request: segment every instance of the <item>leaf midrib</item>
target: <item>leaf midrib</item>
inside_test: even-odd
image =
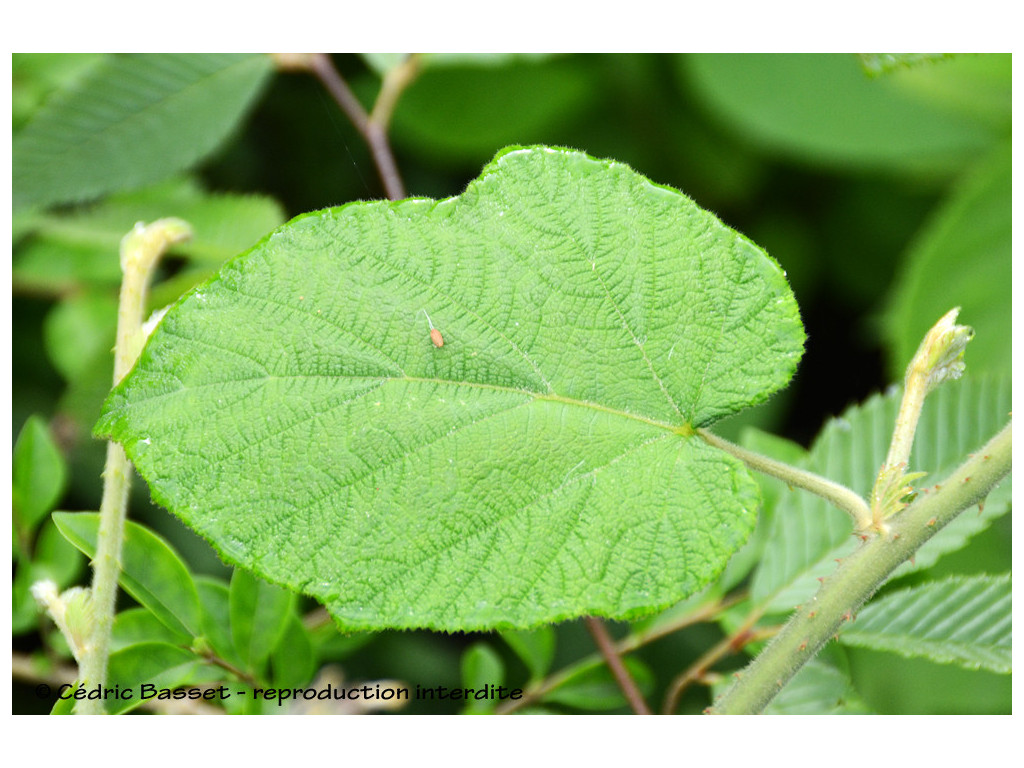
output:
[[[687,437],[694,435],[696,431],[688,421],[675,425],[601,404],[552,393],[543,393],[525,389],[480,382],[458,381],[433,377],[333,375],[317,374],[301,374],[287,375],[276,374],[260,379],[249,378],[226,380],[185,386],[180,389],[143,398],[143,401],[150,402],[180,395],[182,392],[225,385],[238,385],[249,382],[290,379],[314,380],[319,379],[329,380],[372,381],[380,382],[382,386],[392,382],[427,384],[486,390],[507,394],[523,395],[533,399],[584,408],[641,423]],[[380,386],[358,394],[357,398],[373,391],[379,391]]]

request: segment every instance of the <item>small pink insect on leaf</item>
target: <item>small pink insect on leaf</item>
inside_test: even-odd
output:
[[[440,348],[445,344],[441,332],[434,327],[425,309],[423,311],[428,321],[428,325],[430,329],[430,338],[435,347]]]

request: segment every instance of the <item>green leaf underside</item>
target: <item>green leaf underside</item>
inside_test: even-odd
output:
[[[788,382],[802,351],[803,333],[794,299],[776,262],[675,190],[654,185],[623,165],[550,148],[509,148],[456,199],[352,204],[303,216],[282,227],[187,297],[163,319],[136,368],[109,398],[96,432],[122,442],[157,499],[212,541],[227,559],[320,599],[347,630],[416,626],[450,630],[527,627],[585,614],[627,618],[679,601],[713,579],[750,533],[758,500],[756,487],[738,462],[695,437],[692,430],[758,402]],[[445,339],[441,348],[432,345],[424,309]]]
[[[1011,584],[1010,575],[995,576],[957,577],[925,584],[890,594],[866,607],[840,636],[844,644],[894,652],[909,657],[920,656],[942,663],[955,663],[968,668],[1010,674],[1012,666]]]

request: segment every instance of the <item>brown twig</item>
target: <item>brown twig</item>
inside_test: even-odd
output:
[[[418,73],[419,65],[416,56],[410,56],[401,64],[388,71],[383,80],[380,92],[371,113],[367,113],[339,72],[328,54],[316,53],[312,54],[275,54],[274,58],[279,68],[287,70],[303,70],[312,73],[321,83],[367,142],[388,198],[393,201],[406,197],[404,184],[398,171],[387,135],[387,128],[400,95]]]
[[[633,632],[620,640],[615,645],[618,655],[623,655],[689,626],[711,620],[723,610],[746,599],[744,594],[737,594],[721,600],[714,600],[681,617],[652,626],[642,631]],[[593,653],[525,689],[520,699],[506,701],[495,709],[496,714],[508,714],[537,702],[552,691],[560,687],[575,676],[580,670],[598,663],[602,660],[601,654]]]
[[[635,681],[623,662],[615,643],[601,620],[594,617],[585,617],[584,622],[607,665],[630,706],[636,714],[647,715],[652,714],[643,697]]]

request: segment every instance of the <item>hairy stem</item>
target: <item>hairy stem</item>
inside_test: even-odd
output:
[[[112,442],[108,446],[100,511],[100,520],[91,594],[91,626],[78,654],[81,684],[84,688],[105,685],[120,566],[121,549],[131,478],[131,466],[120,445]],[[139,225],[122,240],[120,257],[123,275],[119,304],[113,380],[116,385],[132,368],[145,342],[143,318],[149,281],[159,258],[169,246],[190,236],[190,227],[180,220],[164,219],[147,226]],[[75,714],[102,714],[102,700],[83,700],[76,701]]]
[[[903,508],[902,499],[910,493],[909,481],[918,479],[923,473],[906,474],[916,429],[927,394],[944,381],[959,378],[965,368],[962,359],[965,347],[974,335],[970,327],[955,325],[960,308],[954,308],[947,313],[928,331],[908,367],[904,378],[904,390],[885,464],[881,467],[871,494],[871,528],[882,530],[884,519]]]
[[[647,715],[652,714],[637,685],[621,658],[614,642],[602,621],[594,617],[585,617],[584,621],[609,669],[630,706],[636,714]]]
[[[715,664],[727,655],[738,653],[749,643],[759,641],[775,635],[779,628],[772,627],[754,630],[753,627],[762,615],[763,610],[756,610],[747,616],[742,625],[729,636],[724,638],[717,644],[706,652],[688,669],[674,680],[666,695],[662,711],[663,714],[673,714],[678,707],[681,697],[690,684],[700,679]]]
[[[779,479],[791,486],[801,488],[824,498],[838,508],[846,512],[853,518],[856,529],[860,530],[869,526],[871,521],[871,511],[866,501],[851,489],[815,474],[750,451],[726,440],[704,429],[698,429],[697,434],[709,444],[723,450],[737,458],[750,468]]]
[[[910,558],[926,541],[968,507],[981,502],[1010,471],[1012,460],[1012,421],[945,480],[937,492],[922,497],[893,517],[886,531],[866,538],[865,543],[842,563],[835,573],[824,580],[816,596],[801,607],[774,640],[742,673],[737,681],[709,711],[713,714],[759,714],[787,681],[854,617],[855,612],[867,601],[897,567]]]

